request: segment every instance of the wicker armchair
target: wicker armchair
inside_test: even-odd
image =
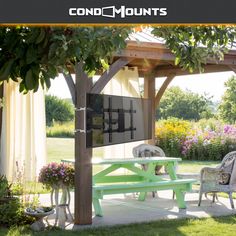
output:
[[[206,167],[201,170],[200,177],[200,184],[199,199],[198,206],[200,206],[203,194],[212,193],[213,193],[213,202],[215,201],[216,193],[219,192],[223,192],[228,193],[232,209],[234,209],[234,205],[232,197],[232,193],[236,191],[236,160],[235,162],[236,156],[236,151],[235,151],[228,153],[223,159],[220,165],[215,168]]]

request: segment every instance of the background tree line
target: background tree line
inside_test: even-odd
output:
[[[167,89],[161,100],[159,107],[157,108],[156,117],[158,119],[166,119],[169,117],[174,117],[186,120],[192,120],[197,121],[203,118],[208,119],[213,117],[222,119],[225,122],[233,124],[236,122],[236,77],[232,76],[225,84],[226,90],[219,104],[212,101],[212,97],[205,95],[200,95],[191,91],[187,90],[183,90],[176,86]],[[54,122],[63,123],[71,121],[74,119],[74,112],[72,102],[70,99],[61,99],[55,96],[48,95],[45,97],[46,109],[46,118],[47,126],[52,126]]]
[[[208,119],[214,117],[218,119],[221,119],[225,122],[232,124],[236,123],[236,77],[232,76],[229,80],[225,82],[226,90],[219,104],[212,101],[212,97],[205,95],[200,95],[196,93],[189,91],[185,91],[178,87],[177,86],[167,89],[161,100],[158,108],[156,114],[157,119],[166,119],[169,117],[174,117],[186,120],[193,120],[197,121],[203,118]]]

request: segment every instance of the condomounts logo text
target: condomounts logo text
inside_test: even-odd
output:
[[[117,16],[115,15],[120,15],[121,18],[123,18],[131,16],[166,16],[167,14],[167,8],[133,8],[122,6],[118,9],[114,6],[107,6],[109,7],[95,8],[69,8],[69,15],[72,16],[100,16],[114,18]]]

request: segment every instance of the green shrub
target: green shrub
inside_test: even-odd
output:
[[[195,129],[201,129],[203,131],[207,129],[210,130],[219,132],[223,125],[222,121],[218,120],[214,118],[209,118],[211,119],[201,119],[197,122],[194,123],[195,127]]]
[[[166,120],[161,120],[156,123],[155,133],[156,135],[156,144],[164,150],[166,155],[169,156],[180,156],[181,154],[182,142],[185,140],[186,136],[191,134],[192,133],[191,124],[189,121],[182,120],[177,118],[169,118]]]
[[[8,181],[6,177],[7,176],[1,175],[0,178],[0,199],[6,196],[7,196],[8,190],[8,185],[9,187]]]
[[[24,188],[22,183],[14,182],[11,187],[11,192],[12,190],[13,195],[22,195],[24,192]]]
[[[7,226],[7,227],[15,225],[24,225],[33,223],[35,221],[34,218],[27,216],[24,213],[24,208],[19,199],[17,198],[15,199],[10,201],[3,204],[0,204],[0,225]]]
[[[58,98],[59,97],[48,95],[45,96],[46,116],[46,120],[47,126],[51,126],[53,123],[53,121],[63,123],[63,122],[67,122],[73,120],[74,116],[73,104],[67,100]]]

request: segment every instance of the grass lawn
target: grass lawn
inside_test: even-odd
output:
[[[62,158],[63,159],[72,159],[74,156],[74,139],[72,138],[47,138],[47,161],[48,163],[53,162],[60,162]]]
[[[74,139],[72,138],[47,138],[47,161],[48,163],[53,162],[59,162],[63,159],[73,159],[74,157]],[[97,157],[102,157],[103,153],[102,154],[102,149],[98,148],[97,148],[93,150],[93,155]]]
[[[190,219],[168,220],[164,220],[155,222],[125,225],[112,227],[108,227],[89,229],[79,231],[66,231],[55,229],[42,232],[34,233],[25,227],[12,229],[8,229],[0,228],[0,235],[15,236],[21,235],[24,236],[36,235],[45,236],[71,236],[75,235],[86,236],[126,236],[163,236],[195,236],[199,235],[208,236],[231,236],[236,234],[236,216],[228,216],[226,217],[207,218],[199,219]]]

